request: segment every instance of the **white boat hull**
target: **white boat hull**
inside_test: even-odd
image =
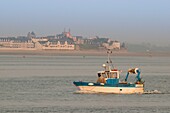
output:
[[[107,93],[122,94],[133,94],[137,93],[141,94],[144,93],[144,88],[142,87],[109,87],[95,86],[77,86],[80,91],[88,92],[103,93]]]

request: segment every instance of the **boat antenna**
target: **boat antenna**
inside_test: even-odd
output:
[[[110,54],[113,52],[109,49],[107,50],[108,58],[108,59],[106,63],[109,65],[111,64],[112,67],[114,68],[114,67],[110,58]]]

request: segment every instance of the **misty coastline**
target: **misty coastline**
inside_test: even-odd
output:
[[[106,51],[102,50],[83,50],[75,51],[77,50],[72,51],[68,51],[54,50],[0,50],[0,55],[24,55],[22,56],[29,55],[35,55],[52,56],[105,56],[107,55]],[[154,52],[150,53],[144,52],[133,52],[125,51],[121,50],[123,51],[113,51],[111,55],[114,56],[131,56],[148,57],[170,57],[170,52]]]

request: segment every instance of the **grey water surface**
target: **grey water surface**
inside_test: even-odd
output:
[[[170,57],[125,57],[113,56],[111,57],[115,68],[122,70],[121,76],[121,80],[124,80],[126,73],[129,68],[137,67],[141,69],[141,74],[144,81],[145,79],[145,91],[157,90],[161,92],[161,94],[134,94],[130,95],[108,94],[82,94],[76,93],[76,88],[71,82],[81,80],[94,82],[97,80],[97,76],[96,72],[102,69],[102,64],[106,62],[107,57],[103,56],[47,56],[29,55],[25,56],[19,55],[1,55],[0,58],[0,113],[53,113],[57,112],[62,113],[111,113],[109,112],[118,113],[170,113]],[[134,75],[129,76],[129,81],[134,82],[136,76]]]

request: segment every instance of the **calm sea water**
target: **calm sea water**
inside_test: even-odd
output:
[[[97,78],[96,72],[102,69],[102,65],[107,59],[107,57],[101,56],[38,56],[6,55],[1,55],[0,58],[0,113],[53,113],[57,112],[62,113],[108,113],[112,112],[117,113],[170,113],[170,57],[120,57],[116,56],[112,57],[113,62],[115,67],[122,70],[121,76],[122,80],[125,78],[126,73],[129,68],[135,67],[139,67],[142,72],[142,76],[145,81],[145,90],[151,91],[152,90],[157,90],[163,92],[160,94],[143,94],[141,95],[137,94],[129,95],[107,94],[82,94],[76,93],[76,88],[71,82],[79,80],[95,82]],[[135,75],[131,75],[129,78],[130,81],[134,82]]]

